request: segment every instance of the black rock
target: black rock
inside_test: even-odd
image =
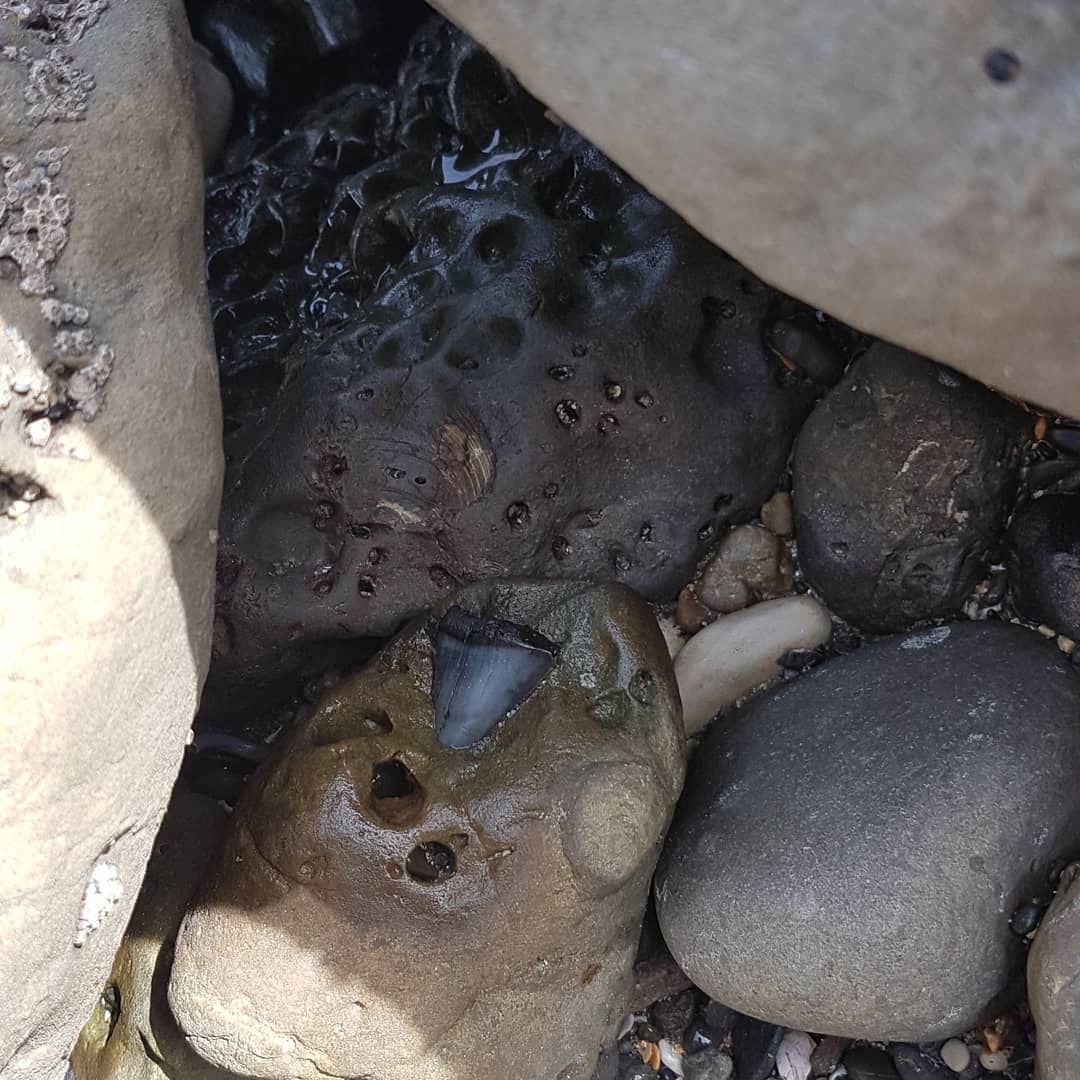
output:
[[[674,1043],[684,1044],[684,1036],[692,1020],[695,1008],[695,996],[693,990],[688,990],[679,994],[668,997],[656,1003],[650,1011],[651,1018],[655,1026],[659,1028],[665,1038]]]
[[[618,1074],[618,1080],[656,1080],[658,1073],[650,1066],[639,1060],[629,1059],[621,1062]]]
[[[1064,422],[1051,426],[1047,434],[1047,438],[1050,443],[1063,453],[1076,457],[1080,457],[1080,423],[1070,422]]]
[[[953,614],[984,573],[1000,537],[1015,491],[1021,432],[1018,410],[984,387],[910,352],[879,342],[852,365],[802,428],[794,456],[794,506],[801,567],[833,611],[862,629],[881,633],[905,629],[919,621]]]
[[[747,1015],[737,1015],[731,1032],[732,1056],[738,1080],[765,1080],[772,1070],[776,1060],[776,1055],[784,1033],[782,1027],[764,1022]]]
[[[873,1046],[859,1045],[849,1049],[844,1057],[844,1064],[851,1080],[900,1080],[891,1057],[885,1051]]]
[[[229,650],[217,652],[207,698],[212,707],[241,682],[258,685],[287,675],[299,650],[334,639],[387,634],[461,582],[498,574],[621,580],[653,598],[674,594],[722,526],[752,517],[777,484],[798,427],[819,390],[764,350],[761,322],[776,294],[703,239],[570,131],[537,127],[536,110],[478,48],[451,34],[434,40],[428,62],[446,106],[410,113],[376,91],[343,95],[219,187],[218,239],[208,244],[211,285],[231,431],[221,530],[218,618]],[[331,186],[319,177],[339,175],[343,152],[357,172]],[[482,142],[498,126],[498,149]]]
[[[286,64],[287,46],[281,28],[272,17],[252,6],[233,3],[228,0],[219,0],[204,11],[198,27],[199,38],[223,64],[234,80],[240,83],[247,92],[258,97],[269,97],[276,70]]]
[[[893,1062],[901,1080],[955,1080],[956,1075],[943,1064],[915,1046],[897,1043],[889,1046]]]
[[[870,1041],[940,1039],[976,1024],[1020,971],[1025,945],[1008,925],[1017,904],[1038,895],[1053,866],[1080,848],[1080,673],[1036,633],[1005,623],[957,623],[880,641],[826,662],[754,700],[711,729],[693,760],[654,886],[660,923],[675,960],[701,990],[743,1011],[800,1030],[836,1033]]]
[[[713,1041],[717,1043],[723,1042],[728,1038],[740,1016],[736,1011],[713,1000],[709,1000],[702,1012],[702,1018]]]
[[[850,1040],[834,1036],[827,1036],[818,1043],[811,1056],[811,1069],[813,1077],[828,1076],[838,1067],[849,1044]]]
[[[684,1076],[685,1080],[729,1080],[733,1075],[733,1059],[720,1049],[712,1048],[696,1054],[684,1056],[683,1060]],[[765,1077],[768,1073],[752,1073],[751,1075]],[[741,1080],[743,1073],[739,1072],[736,1076]]]
[[[1015,513],[1008,532],[1008,561],[1013,598],[1019,612],[1029,619],[1044,624],[1073,639],[1080,639],[1080,495],[1051,494],[1028,502]]]

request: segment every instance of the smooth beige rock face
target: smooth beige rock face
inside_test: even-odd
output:
[[[678,0],[439,0],[436,5],[506,63],[527,87],[710,238],[772,284],[874,334],[961,369],[984,382],[1071,416],[1080,416],[1080,370],[1074,357],[1080,326],[1080,202],[1077,56],[1080,51],[1080,9],[1070,0],[1003,0],[990,6],[872,0],[825,4]],[[984,68],[984,57],[993,49],[1010,50],[1021,62],[1013,82],[994,82]]]
[[[187,24],[179,0],[79,4],[101,16],[90,26],[68,18],[62,4],[51,4],[55,44],[27,29],[6,9],[0,16],[0,245],[17,259],[0,257],[0,686],[0,1074],[6,1080],[63,1077],[67,1053],[100,994],[134,901],[179,764],[208,657],[216,516],[220,481],[220,415],[201,261],[201,154],[195,125]],[[54,423],[35,414],[63,396],[80,402],[81,412]],[[84,368],[45,373],[58,355]]]
[[[296,731],[279,756],[251,780],[233,816],[228,837],[179,933],[168,996],[174,1014],[194,1049],[218,1067],[266,1078],[374,1077],[391,1080],[586,1080],[623,1013],[652,871],[682,781],[684,749],[677,692],[664,640],[645,601],[621,585],[589,586],[571,582],[486,582],[466,588],[406,630],[364,669],[329,692]],[[454,750],[438,741],[433,721],[432,669],[455,670],[439,621],[451,603],[475,616],[529,626],[558,647],[554,666],[528,698],[481,742]]]

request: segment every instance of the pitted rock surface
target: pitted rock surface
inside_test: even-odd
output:
[[[1035,632],[1002,623],[968,621],[891,637],[824,663],[714,724],[695,758],[656,878],[659,921],[674,957],[698,987],[727,1006],[787,1027],[878,1041],[927,1041],[961,1033],[989,1015],[998,996],[1021,974],[1024,942],[1009,926],[1017,905],[1045,892],[1054,866],[1077,854],[1080,815],[1080,672]]]
[[[624,586],[490,581],[464,589],[410,626],[364,669],[332,690],[293,734],[279,756],[252,779],[232,819],[227,841],[179,933],[168,999],[191,1045],[214,1065],[259,1077],[378,1076],[383,1080],[575,1080],[588,1077],[622,1013],[652,869],[681,783],[683,744],[677,692],[666,647],[647,604]],[[475,746],[451,750],[436,738],[432,685],[457,668],[438,647],[451,607],[456,619],[502,620],[495,628],[517,623],[553,645],[554,665],[518,708]],[[466,651],[466,676],[485,661],[485,647]]]
[[[879,633],[905,629],[919,621],[954,614],[986,570],[998,547],[1016,488],[1022,432],[1021,413],[1003,399],[961,375],[896,347],[877,342],[850,368],[801,429],[793,461],[796,535],[802,569],[833,611],[861,628]]]
[[[188,1047],[169,1011],[166,995],[173,947],[180,922],[221,837],[228,817],[220,802],[179,789],[174,794],[157,837],[138,900],[99,1001],[83,1029],[70,1058],[75,1080],[164,1080],[173,1076],[189,1080],[227,1080],[230,1076],[205,1063]]]
[[[1080,326],[1080,237],[1075,162],[1080,152],[1080,133],[1073,121],[1080,19],[1073,0],[1003,0],[989,8],[920,0],[899,7],[893,0],[847,0],[826,5],[716,4],[706,0],[664,0],[629,5],[622,0],[439,0],[437,6],[510,67],[526,87],[715,242],[773,285],[864,330],[953,366],[990,385],[1080,419],[1080,385],[1074,357]]]
[[[228,394],[248,388],[227,450],[230,461],[223,514],[214,699],[243,678],[250,687],[302,666],[311,643],[349,636],[384,635],[462,582],[507,573],[624,582],[652,597],[673,595],[721,527],[752,517],[777,482],[797,429],[821,389],[764,348],[764,322],[786,302],[701,238],[571,132],[555,130],[515,88],[503,89],[505,123],[475,104],[505,75],[484,54],[449,37],[450,116],[409,117],[387,136],[387,105],[380,95],[353,90],[249,166],[243,184],[282,183],[282,160],[303,179],[314,171],[312,145],[361,170],[339,182],[317,237],[293,222],[292,204],[281,197],[283,265],[265,284],[226,273],[245,248],[224,224],[210,259]],[[498,150],[442,155],[441,182],[432,182],[432,125],[472,148],[498,134]],[[268,353],[259,326],[317,344],[282,357]],[[237,199],[242,178],[232,177],[209,198]],[[328,182],[303,180],[305,198],[324,199]],[[261,379],[275,385],[266,408],[253,409]],[[257,198],[247,223],[266,219]],[[349,143],[343,130],[374,132]],[[427,157],[414,148],[423,133]]]

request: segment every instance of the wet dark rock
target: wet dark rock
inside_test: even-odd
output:
[[[838,1067],[849,1044],[849,1039],[833,1036],[827,1036],[821,1040],[815,1048],[811,1056],[811,1068],[813,1077],[828,1076]]]
[[[659,1029],[663,1037],[674,1043],[682,1044],[684,1034],[689,1026],[695,1010],[695,994],[691,989],[676,995],[670,996],[656,1003],[650,1012],[653,1022]]]
[[[229,579],[219,591],[219,613],[233,647],[217,654],[208,699],[221,698],[216,687],[279,677],[290,669],[281,652],[332,639],[388,633],[458,583],[500,573],[622,581],[653,597],[674,595],[710,542],[726,524],[751,518],[775,487],[798,427],[819,390],[765,352],[760,327],[774,293],[701,238],[575,135],[548,125],[491,59],[446,31],[428,39],[429,57],[405,64],[398,106],[386,91],[357,89],[325,104],[247,166],[211,188],[209,267],[231,436],[220,544]],[[433,84],[419,97],[449,102],[416,115],[417,85],[425,72]]]
[[[1080,495],[1051,494],[1028,502],[1015,513],[1008,532],[1009,577],[1014,601],[1019,613],[1073,639],[1080,639]]]
[[[727,1039],[740,1015],[736,1011],[713,1000],[709,1000],[702,1012],[702,1017],[711,1035],[714,1042],[722,1042]]]
[[[400,50],[427,10],[418,0],[401,0],[390,6],[371,0],[273,0],[267,4],[248,0],[189,0],[193,29],[198,40],[210,48],[242,91],[260,105],[289,110],[344,72],[354,81],[360,73],[370,78],[382,73],[384,52]]]
[[[739,1009],[790,1027],[878,1041],[944,1038],[976,1023],[1019,972],[1025,945],[1008,927],[1016,905],[1038,894],[1054,863],[1076,851],[1080,817],[1080,676],[1055,647],[1030,630],[1002,623],[958,623],[883,640],[825,662],[715,723],[699,749],[656,877],[659,924],[678,963],[704,992]]]
[[[639,1060],[630,1059],[623,1062],[618,1073],[618,1080],[655,1080],[659,1074],[649,1065]]]
[[[229,833],[180,929],[169,987],[169,1002],[190,1046],[212,1064],[250,1076],[378,1076],[384,1080],[430,1080],[432,1074],[490,1080],[586,1080],[623,1015],[655,860],[681,784],[684,749],[676,687],[667,648],[649,606],[629,589],[616,584],[488,581],[462,590],[413,622],[365,668],[331,688],[249,783],[231,819]],[[438,629],[454,607],[485,623],[512,624],[558,646],[552,669],[510,716],[475,745],[451,749],[437,739],[433,679]]]
[[[761,1021],[751,1016],[741,1014],[736,1016],[731,1032],[732,1056],[738,1080],[764,1080],[771,1072],[776,1060],[776,1055],[784,1034],[782,1027]]]
[[[1080,456],[1080,423],[1063,422],[1051,426],[1047,433],[1047,440],[1055,447],[1063,453],[1075,458]]]
[[[797,538],[802,569],[833,611],[865,631],[886,632],[905,629],[919,621],[954,614],[988,567],[1012,503],[1016,482],[1021,430],[1018,410],[987,389],[950,370],[893,346],[878,342],[851,367],[802,428],[794,458],[794,496]]]
[[[901,1044],[895,1044],[889,1047],[893,1062],[901,1080],[955,1080],[956,1075],[938,1060],[916,1046]]]
[[[225,0],[220,0],[204,9],[197,30],[199,38],[229,69],[229,74],[240,83],[247,92],[258,97],[269,97],[274,83],[284,79],[289,60],[289,42],[282,26],[268,13],[254,5],[244,5]]]
[[[845,368],[846,360],[842,352],[829,338],[823,326],[819,325],[812,314],[799,317],[788,317],[769,320],[765,327],[765,342],[768,349],[780,358],[815,382],[831,386],[840,380]]]
[[[1028,901],[1019,905],[1014,912],[1010,920],[1010,926],[1013,932],[1021,936],[1025,936],[1035,930],[1039,924],[1045,909],[1044,905],[1032,901]]]
[[[727,1053],[718,1048],[710,1048],[695,1054],[684,1056],[683,1063],[685,1080],[730,1080],[733,1074],[734,1066],[732,1059]],[[738,1073],[740,1079],[743,1073]]]
[[[897,1071],[889,1054],[876,1047],[864,1045],[851,1047],[844,1056],[843,1062],[851,1080],[900,1080]]]
[[[1027,982],[1032,1014],[1037,1026],[1037,1074],[1040,1080],[1072,1080],[1080,1074],[1080,959],[1080,865],[1073,864],[1064,871],[1058,893],[1042,922],[1031,949],[1027,967]]]

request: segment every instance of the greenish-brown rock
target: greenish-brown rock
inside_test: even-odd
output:
[[[182,1077],[186,1080],[218,1080],[228,1075],[202,1061],[189,1049],[171,1017],[166,999],[172,949],[180,922],[221,836],[227,817],[220,804],[209,798],[178,790],[174,795],[156,841],[141,892],[100,1001],[82,1031],[70,1058],[74,1080],[164,1080],[168,1077]]]
[[[410,625],[364,669],[332,690],[294,732],[278,757],[252,779],[234,815],[225,844],[179,933],[169,992],[170,1005],[190,1044],[215,1066],[266,1078],[379,1076],[379,1080],[571,1080],[587,1078],[622,1011],[651,874],[683,777],[683,740],[678,696],[665,642],[645,602],[623,585],[488,581],[465,589]]]

